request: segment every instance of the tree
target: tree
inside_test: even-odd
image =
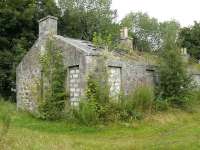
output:
[[[155,51],[159,49],[159,47],[161,40],[160,41],[159,25],[158,20],[154,18],[152,18],[146,13],[136,12],[138,13],[131,12],[133,13],[128,14],[121,22],[121,26],[125,26],[129,28],[130,30],[131,36],[133,37],[135,46],[136,48],[137,49],[141,51]]]
[[[103,36],[111,34],[113,38],[113,41],[119,35],[119,31],[118,24],[114,23],[113,20],[116,16],[116,11],[111,10],[111,0],[63,0],[59,0],[59,6],[61,7],[63,15],[61,18],[61,21],[59,25],[62,30],[61,30],[60,34],[68,36],[75,38],[92,41],[93,35],[95,32],[99,34],[100,32]]]
[[[158,87],[159,91],[158,89],[160,95],[162,99],[167,100],[168,100],[173,104],[177,105],[182,106],[186,103],[187,97],[191,87],[191,79],[187,73],[186,68],[182,60],[181,56],[176,49],[176,48],[172,49],[166,49],[163,51],[162,52],[160,64],[159,68],[160,78],[160,83]]]
[[[178,34],[180,30],[180,25],[177,21],[173,20],[169,21],[167,21],[160,23],[160,30],[162,42],[162,49],[172,49],[177,46],[178,42],[177,44],[178,38]]]
[[[200,23],[196,22],[194,22],[194,25],[190,27],[188,27],[182,28],[179,34],[179,38],[180,44],[183,48],[187,48],[189,54],[194,58],[195,58],[199,60],[200,58],[200,38],[199,40],[200,34]]]
[[[15,73],[16,67],[27,51],[33,44],[36,39],[38,32],[38,20],[43,17],[47,14],[58,16],[59,10],[53,0],[46,0],[42,1],[38,0],[16,0],[14,1],[12,0],[0,1],[1,10],[0,8],[0,96],[7,97],[13,96],[14,99],[15,95],[15,92],[11,92],[15,90]]]
[[[144,51],[158,51],[162,49],[167,46],[167,40],[171,39],[171,42],[175,44],[177,40],[177,37],[180,27],[179,23],[175,20],[167,21],[161,23],[155,18],[150,17],[147,13],[143,13],[139,12],[135,13],[133,12],[129,14],[123,19],[122,18],[121,26],[125,26],[129,28],[130,30],[130,35],[132,36],[134,45],[137,50]]]

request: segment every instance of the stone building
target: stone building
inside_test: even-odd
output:
[[[57,17],[47,16],[39,21],[39,36],[37,40],[29,51],[25,56],[20,63],[17,68],[16,78],[17,100],[17,108],[24,109],[29,111],[33,111],[37,110],[37,83],[41,76],[41,68],[39,60],[40,54],[41,52],[45,51],[45,44],[48,38],[49,34],[51,34],[55,42],[57,47],[63,51],[64,60],[65,67],[68,71],[66,73],[66,82],[67,88],[70,92],[70,101],[72,105],[77,105],[80,99],[80,97],[84,95],[87,83],[87,79],[89,72],[93,70],[98,65],[100,60],[99,57],[105,53],[105,50],[97,48],[90,42],[57,35]],[[110,89],[111,95],[117,94],[122,90],[127,94],[133,91],[133,89],[139,85],[144,84],[153,84],[154,80],[154,68],[150,65],[144,60],[131,57],[124,53],[120,51],[113,51],[111,52],[107,52],[109,56],[105,63],[109,71],[109,75]],[[127,35],[123,35],[125,40],[127,39]]]

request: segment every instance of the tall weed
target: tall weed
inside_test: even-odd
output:
[[[9,111],[3,111],[0,117],[0,121],[2,124],[2,126],[0,126],[1,127],[0,130],[0,147],[1,145],[3,142],[3,141],[6,137],[7,133],[8,133],[11,121],[11,116]]]
[[[152,110],[153,102],[155,98],[154,91],[152,87],[145,85],[143,85],[136,88],[136,89],[130,97],[131,97],[132,103],[134,109],[139,112],[150,113]]]

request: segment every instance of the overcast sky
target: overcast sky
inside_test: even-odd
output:
[[[119,16],[118,20],[122,19],[125,15],[132,11],[135,12],[139,11],[146,12],[151,16],[156,18],[160,21],[171,20],[169,19],[174,19],[180,22],[182,26],[185,26],[192,25],[194,20],[200,21],[200,0],[113,0],[112,7],[113,9],[117,9],[118,11],[118,16]]]

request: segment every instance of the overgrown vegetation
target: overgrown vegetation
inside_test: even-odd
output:
[[[108,71],[105,63],[106,59],[105,56],[100,56],[97,61],[98,64],[94,70],[88,75],[87,84],[87,88],[85,92],[85,96],[81,101],[78,109],[73,110],[74,115],[74,119],[78,119],[79,122],[87,125],[100,123],[101,122],[103,123],[104,121],[107,122],[108,113],[107,110],[109,106],[108,106],[110,99],[109,92],[110,94],[110,89],[108,81]]]
[[[155,100],[154,91],[153,87],[151,87],[148,85],[142,85],[140,86],[135,90],[131,96],[132,103],[133,107],[132,109],[139,112],[151,113],[151,112],[153,108],[153,101]]]
[[[160,149],[180,149],[184,150],[193,149],[195,150],[200,148],[199,141],[200,123],[199,116],[200,114],[199,109],[199,105],[194,106],[195,111],[192,114],[181,110],[171,109],[165,112],[161,112],[147,116],[142,120],[134,120],[133,122],[125,123],[111,123],[108,125],[87,126],[74,124],[65,120],[55,121],[50,121],[37,119],[23,112],[17,112],[15,104],[8,102],[0,102],[0,130],[2,126],[2,114],[8,110],[11,114],[11,125],[8,133],[0,145],[0,150],[25,150],[29,149],[56,150],[64,149],[75,150],[86,149],[105,150],[110,150],[123,149],[127,150],[132,149],[138,150],[145,149],[151,150]]]
[[[97,34],[96,31],[93,35],[93,37],[92,41],[94,45],[100,48],[103,48],[107,50],[111,50],[110,51],[114,49],[115,47],[116,49],[117,43],[115,40],[115,38],[114,40],[111,34],[110,34],[102,36],[102,35],[101,33]]]
[[[97,60],[98,65],[94,69],[88,76],[87,83],[87,88],[85,92],[85,97],[80,98],[80,103],[78,107],[69,106],[67,112],[64,112],[65,105],[65,88],[64,86],[65,76],[61,50],[57,50],[51,38],[47,44],[47,49],[43,55],[41,55],[41,62],[43,70],[42,74],[43,74],[42,82],[45,88],[42,88],[42,93],[41,102],[39,108],[40,114],[43,119],[59,119],[64,113],[68,121],[76,122],[87,125],[106,124],[110,122],[129,121],[136,119],[140,119],[144,116],[156,111],[165,110],[172,106],[174,107],[181,108],[191,107],[192,100],[197,100],[197,95],[193,93],[192,81],[186,70],[181,57],[176,50],[169,50],[175,46],[166,42],[166,50],[162,52],[159,70],[160,81],[156,91],[148,85],[139,85],[134,91],[124,95],[123,91],[116,97],[111,97],[110,92],[110,87],[108,79],[109,75],[108,69],[106,63],[107,58],[106,54],[99,57]]]
[[[77,122],[81,124],[87,125],[106,124],[113,122],[125,121],[125,122],[137,119],[141,119],[145,113],[150,114],[153,109],[154,93],[153,88],[149,87],[150,86],[144,85],[139,87],[134,91],[128,95],[123,94],[123,92],[113,97],[110,93],[110,86],[108,80],[109,74],[108,69],[106,66],[106,56],[101,56],[98,61],[98,66],[89,74],[87,83],[86,96],[81,100],[78,108],[74,108],[69,112],[68,116],[68,120]]]
[[[65,85],[65,77],[66,73],[64,67],[62,51],[56,47],[56,45],[51,37],[50,36],[46,44],[46,48],[44,52],[41,53],[40,60],[41,65],[42,69],[41,84],[41,96],[39,102],[39,109],[40,117],[44,119],[56,119],[60,118],[62,114],[65,107],[66,96]]]
[[[9,129],[10,128],[11,116],[10,117],[11,111],[10,113],[8,107],[7,109],[2,112],[1,111],[0,118],[0,122],[2,122],[2,125],[0,125],[0,148],[5,139]],[[3,100],[0,96],[0,103],[3,103]]]
[[[11,118],[9,112],[4,112],[2,115],[2,127],[0,131],[0,146],[1,144],[5,138],[8,132],[10,125]]]
[[[190,99],[189,94],[193,87],[192,84],[192,80],[187,71],[183,61],[180,55],[177,51],[176,49],[172,50],[171,49],[166,49],[162,54],[161,56],[161,60],[159,68],[160,82],[158,88],[159,95],[161,99],[162,100],[166,101],[173,105],[180,107],[186,106],[189,103]]]

